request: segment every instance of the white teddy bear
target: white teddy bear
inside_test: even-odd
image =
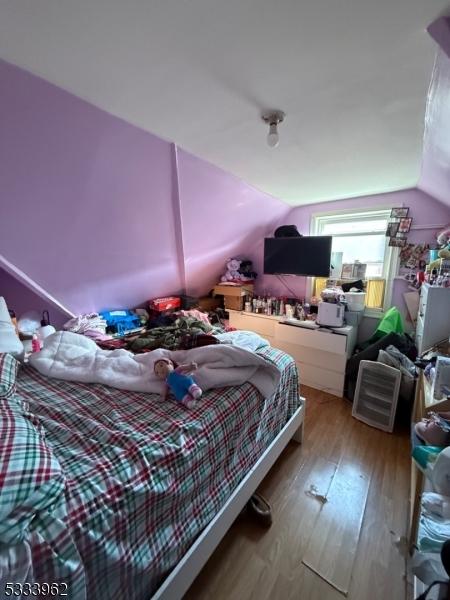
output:
[[[239,272],[239,269],[242,261],[238,259],[233,259],[228,260],[226,264],[227,270],[225,274],[221,278],[221,282],[234,281],[239,281],[243,278]]]

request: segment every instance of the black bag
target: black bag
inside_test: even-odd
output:
[[[275,230],[274,235],[275,238],[292,237],[302,237],[302,236],[298,231],[297,227],[294,225],[284,225],[279,227]]]

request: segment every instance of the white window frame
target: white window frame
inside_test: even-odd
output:
[[[390,219],[391,207],[384,206],[373,209],[359,209],[332,211],[320,213],[316,213],[311,216],[310,231],[310,235],[321,235],[322,226],[326,223],[336,223],[340,221],[359,220],[365,220],[369,218],[383,218]],[[398,272],[399,258],[399,248],[389,246],[389,238],[386,237],[385,251],[383,265],[383,274],[379,279],[385,279],[385,288],[383,304],[383,308],[365,308],[363,315],[380,318],[391,305],[394,279]],[[313,279],[308,279],[308,294],[311,295],[313,287]],[[361,233],[356,233],[353,235],[361,235]]]

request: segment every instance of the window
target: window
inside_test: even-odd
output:
[[[332,278],[337,280],[341,283],[358,279],[363,279],[366,290],[366,308],[375,309],[378,313],[389,303],[391,288],[390,283],[393,271],[393,266],[396,255],[388,245],[388,239],[385,235],[390,215],[390,209],[317,215],[312,218],[312,235],[332,235]],[[326,279],[315,279],[314,295],[318,295],[326,284]]]

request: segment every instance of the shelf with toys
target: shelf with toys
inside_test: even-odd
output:
[[[447,579],[441,564],[439,534],[450,529],[450,521],[448,513],[438,514],[446,501],[449,491],[447,474],[449,461],[448,452],[449,433],[439,430],[439,416],[430,417],[430,410],[436,415],[440,414],[445,415],[450,408],[450,399],[436,399],[433,394],[433,386],[426,377],[424,371],[420,370],[417,385],[412,417],[413,417],[411,438],[412,446],[409,527],[408,540],[411,554],[410,563],[414,577],[413,582],[416,597],[423,592],[430,582],[437,579]],[[430,595],[426,598],[440,598],[448,596]],[[443,576],[436,576],[436,572]],[[430,432],[426,431],[430,427]]]

